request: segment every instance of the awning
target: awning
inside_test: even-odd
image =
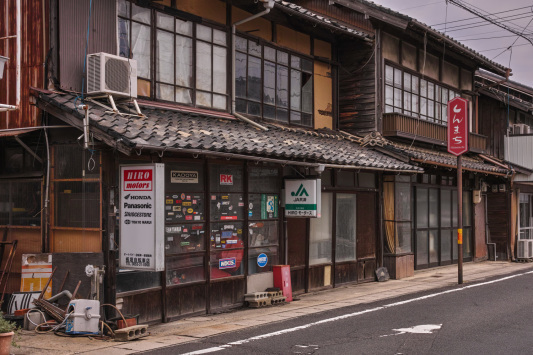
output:
[[[346,133],[330,130],[315,130],[299,128],[291,128],[265,122],[260,123],[269,127],[269,131],[264,131],[240,120],[215,117],[217,111],[211,111],[212,115],[158,108],[156,102],[152,102],[150,107],[141,105],[144,116],[130,115],[119,115],[91,102],[85,102],[89,106],[90,130],[95,138],[128,155],[134,153],[141,154],[148,151],[157,152],[162,156],[167,152],[171,152],[195,155],[207,155],[231,158],[273,162],[281,164],[315,166],[321,165],[334,168],[420,173],[423,169],[377,151],[371,148],[363,147],[355,137]],[[37,96],[37,106],[69,124],[82,130],[84,112],[78,112],[74,105],[75,97],[71,94],[45,93],[34,88],[33,93]],[[119,108],[124,111],[128,108],[123,106]]]

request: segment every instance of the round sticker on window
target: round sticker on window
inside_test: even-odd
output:
[[[266,254],[262,253],[257,258],[257,262],[258,266],[262,268],[262,267],[266,266],[268,262],[268,258]]]

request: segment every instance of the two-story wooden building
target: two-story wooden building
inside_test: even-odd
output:
[[[47,83],[31,83],[34,115],[46,124],[46,146],[36,154],[43,160],[37,184],[28,192],[45,212],[36,224],[42,252],[102,254],[105,267],[105,301],[119,305],[128,314],[140,314],[141,322],[159,322],[243,305],[244,294],[272,286],[272,265],[290,264],[293,291],[297,293],[374,280],[377,267],[385,265],[393,277],[405,277],[422,268],[450,264],[456,260],[457,196],[455,161],[446,151],[446,102],[458,95],[472,100],[472,112],[476,111],[473,72],[480,67],[504,76],[508,70],[413,19],[365,1],[200,0],[158,1],[51,0],[43,2],[45,11],[39,23],[48,33],[43,49]],[[156,223],[162,232],[163,269],[150,271],[154,261],[148,252],[124,256],[119,236],[144,211],[123,213],[126,208],[148,209],[152,198],[120,192],[125,178],[120,173],[121,166],[162,164],[163,201]],[[512,170],[488,156],[486,137],[479,134],[476,116],[472,115],[471,152],[464,159],[465,260],[487,258],[483,204],[473,202],[472,193],[488,180],[505,184]],[[320,177],[321,218],[285,217],[288,180],[315,180]],[[18,231],[11,204],[4,224]],[[10,200],[17,201],[11,180],[2,180]]]

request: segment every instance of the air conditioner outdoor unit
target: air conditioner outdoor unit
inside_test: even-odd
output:
[[[529,259],[533,258],[533,240],[525,239],[520,239],[522,240],[518,240],[517,249],[517,258],[520,259]]]
[[[135,60],[121,57],[102,52],[87,55],[87,95],[112,95],[116,97],[128,97],[137,98],[137,64]]]
[[[513,134],[517,135],[518,134],[528,134],[529,132],[529,126],[528,126],[525,124],[514,124],[513,127]],[[527,129],[527,133],[526,131]]]

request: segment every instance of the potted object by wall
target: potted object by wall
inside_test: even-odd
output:
[[[16,324],[7,320],[3,317],[3,313],[0,312],[0,355],[9,355],[10,353],[11,346],[14,342],[13,337],[17,329]]]

